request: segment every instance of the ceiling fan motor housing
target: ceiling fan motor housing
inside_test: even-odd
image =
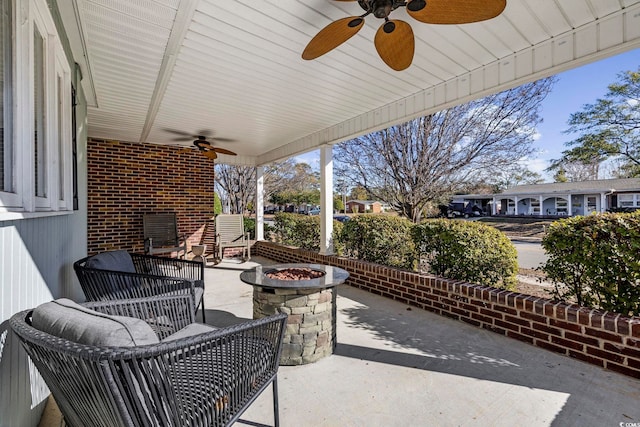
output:
[[[375,17],[380,18],[387,18],[392,11],[401,6],[406,5],[406,2],[402,1],[390,0],[358,0],[359,5],[368,13],[372,13]]]

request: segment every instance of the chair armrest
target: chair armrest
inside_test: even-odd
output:
[[[144,390],[151,390],[157,386],[157,377],[164,378],[169,384],[164,385],[165,389],[172,389],[172,395],[180,396],[189,395],[191,399],[185,399],[185,413],[191,413],[196,409],[208,414],[211,419],[218,420],[212,425],[229,425],[228,421],[240,415],[253,400],[258,395],[275,379],[278,369],[287,317],[284,313],[160,344],[165,346],[160,354],[156,357],[157,365],[161,371],[152,382],[145,384]],[[143,375],[144,381],[148,381],[149,375]]]

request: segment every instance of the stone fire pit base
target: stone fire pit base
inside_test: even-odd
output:
[[[278,313],[288,313],[288,319],[280,361],[280,365],[300,365],[314,362],[333,353],[336,340],[336,287],[320,289],[277,289],[254,286],[253,300],[253,318],[257,319]]]

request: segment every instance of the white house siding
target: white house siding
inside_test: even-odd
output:
[[[65,296],[82,300],[82,294],[75,280],[72,265],[73,261],[80,258],[86,250],[84,245],[75,238],[73,231],[83,226],[82,213],[26,220],[0,222],[0,390],[0,426],[23,426],[36,425],[40,417],[43,403],[49,393],[30,364],[16,337],[10,332],[8,319],[16,312],[36,306],[51,299]]]
[[[53,298],[66,297],[83,302],[84,297],[73,271],[73,262],[87,254],[87,216],[86,105],[85,97],[80,86],[76,83],[77,93],[76,123],[77,129],[77,177],[79,209],[73,212],[54,216],[0,222],[0,427],[37,426],[49,392],[46,386],[22,349],[16,336],[10,331],[8,319],[18,311],[34,307]],[[71,58],[67,48],[67,56]]]

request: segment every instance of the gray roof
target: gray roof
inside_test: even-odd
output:
[[[627,179],[611,179],[595,180],[575,182],[532,184],[515,186],[507,189],[501,193],[489,194],[475,194],[455,195],[451,196],[451,200],[461,199],[470,200],[492,199],[493,197],[527,195],[562,194],[571,194],[608,193],[612,191],[619,192],[640,192],[640,178],[629,178]]]
[[[617,191],[640,191],[640,178],[630,178],[626,179],[609,179],[573,182],[555,183],[533,184],[515,186],[507,189],[500,195],[537,194],[560,193],[583,193],[596,192],[594,193]]]

